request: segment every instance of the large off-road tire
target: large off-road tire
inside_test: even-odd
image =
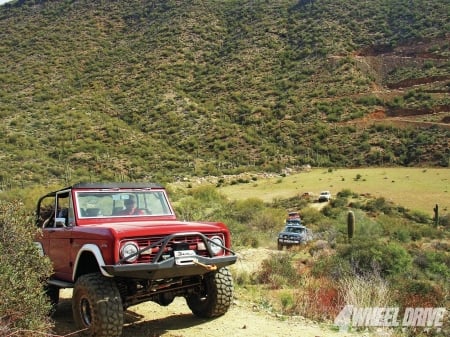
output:
[[[233,297],[233,282],[231,274],[228,268],[224,267],[215,272],[205,275],[202,285],[202,289],[200,293],[192,294],[186,297],[187,304],[193,313],[195,315],[202,318],[210,318],[219,316],[226,313],[232,303]]]
[[[85,335],[95,337],[117,337],[121,335],[123,326],[123,310],[121,297],[114,280],[105,277],[97,273],[83,275],[77,280],[73,291],[72,306],[74,320],[77,326],[81,330],[85,330]]]

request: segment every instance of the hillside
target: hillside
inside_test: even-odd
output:
[[[449,2],[445,0],[313,1],[196,0],[192,1],[108,1],[20,0],[0,7],[0,117],[0,189],[51,182],[61,184],[82,180],[169,180],[176,176],[233,173],[249,170],[277,171],[287,166],[371,166],[375,165],[436,166],[448,167],[450,154],[450,49]]]

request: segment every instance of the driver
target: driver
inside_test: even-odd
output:
[[[119,212],[118,215],[144,215],[144,212],[136,207],[136,201],[134,196],[130,196],[129,198],[124,200],[124,203],[125,209]]]

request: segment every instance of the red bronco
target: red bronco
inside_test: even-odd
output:
[[[231,305],[233,296],[233,280],[227,266],[236,262],[237,257],[231,250],[230,232],[222,222],[186,222],[178,220],[163,187],[152,183],[80,183],[63,189],[46,194],[37,202],[36,219],[37,225],[42,229],[36,244],[43,254],[49,257],[53,264],[54,274],[48,281],[46,290],[53,304],[58,304],[60,288],[73,288],[72,305],[74,321],[80,329],[87,331],[89,336],[104,337],[121,336],[123,323],[123,310],[133,305],[151,300],[164,306],[169,305],[177,295],[185,297],[188,306],[195,315],[204,318],[216,317],[225,313]]]

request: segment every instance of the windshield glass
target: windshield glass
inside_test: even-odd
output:
[[[299,227],[286,227],[285,231],[287,232],[296,233],[303,233],[304,229],[305,228]]]
[[[164,191],[139,190],[139,191],[86,191],[80,191],[76,192],[76,199],[77,211],[80,218],[105,217],[144,216],[155,215],[159,216],[164,215],[173,215],[173,212],[166,197]]]

